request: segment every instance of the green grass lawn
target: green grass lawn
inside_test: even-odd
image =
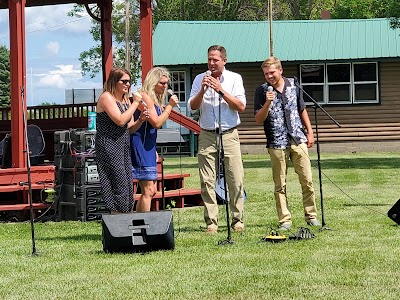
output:
[[[146,254],[107,254],[102,251],[100,222],[56,222],[36,223],[36,244],[39,254],[36,258],[30,255],[32,249],[29,223],[0,223],[0,299],[355,299],[398,299],[400,294],[400,228],[385,215],[400,197],[398,180],[400,163],[400,153],[375,153],[329,154],[322,153],[321,157],[325,220],[328,229],[321,232],[313,229],[316,239],[277,243],[261,242],[269,227],[276,227],[277,223],[269,158],[265,155],[247,155],[243,157],[245,169],[245,187],[248,199],[245,205],[245,230],[243,234],[232,233],[234,245],[220,246],[217,242],[227,237],[224,207],[220,206],[220,231],[215,235],[204,234],[203,211],[202,207],[174,209],[175,250],[151,252]],[[293,219],[293,232],[305,224],[302,211],[300,187],[293,169],[289,167],[287,188]],[[190,173],[191,177],[185,179],[185,187],[199,187],[197,158],[166,158],[164,171]],[[314,167],[314,180],[319,211],[320,205],[318,171]],[[316,167],[316,154],[311,157]]]

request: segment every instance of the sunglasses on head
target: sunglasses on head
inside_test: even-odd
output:
[[[131,81],[129,80],[118,80],[121,82],[125,85],[129,83],[130,85],[131,83]]]

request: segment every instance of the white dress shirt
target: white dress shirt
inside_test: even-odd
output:
[[[200,115],[199,124],[202,129],[211,130],[219,129],[219,105],[221,102],[221,126],[223,131],[230,129],[240,124],[240,118],[237,110],[230,108],[227,102],[212,88],[208,87],[204,93],[203,100],[199,108]],[[241,75],[224,69],[220,78],[222,90],[237,98],[246,106],[246,101],[245,92]],[[191,112],[195,112],[197,110],[192,110],[191,105],[191,101],[199,92],[202,88],[202,80],[207,72],[203,72],[195,77],[192,86],[188,103],[188,108]]]

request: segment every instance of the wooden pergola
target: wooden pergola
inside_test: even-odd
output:
[[[112,44],[112,0],[0,0],[0,9],[9,9],[10,50],[11,114],[11,168],[5,169],[0,169],[0,193],[16,193],[17,200],[2,200],[0,211],[23,211],[28,209],[30,204],[34,200],[29,198],[29,188],[42,190],[44,188],[54,186],[55,174],[55,165],[49,165],[35,166],[29,169],[31,185],[27,187],[28,177],[28,164],[26,152],[26,140],[24,119],[27,110],[26,99],[26,50],[25,27],[25,7],[29,7],[72,3],[83,4],[91,16],[96,18],[101,24],[102,54],[102,67],[103,81],[105,81],[113,65]],[[142,72],[144,76],[152,66],[152,21],[151,0],[140,0],[140,19],[142,62]],[[32,203],[34,209],[40,209],[48,207],[43,203]],[[91,13],[93,5],[99,13],[96,17]]]
[[[27,160],[24,152],[25,146],[25,139],[22,109],[26,108],[26,51],[25,28],[25,7],[29,7],[51,5],[75,3],[85,5],[88,11],[90,5],[97,5],[98,9],[100,15],[98,19],[101,24],[102,52],[102,67],[103,81],[107,80],[107,75],[113,66],[112,43],[112,21],[111,17],[112,9],[112,0],[4,0],[0,0],[0,9],[9,9],[10,45],[10,65],[11,93],[11,128],[12,136],[11,140],[12,148],[12,166],[15,168],[27,168]],[[153,64],[152,59],[152,21],[151,0],[140,0],[140,22],[141,38],[142,70],[143,78]]]

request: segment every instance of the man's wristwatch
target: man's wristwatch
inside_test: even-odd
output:
[[[220,90],[218,93],[221,97],[224,97],[224,93]]]

